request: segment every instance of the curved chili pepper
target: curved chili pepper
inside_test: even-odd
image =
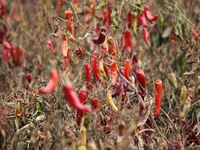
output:
[[[76,94],[73,89],[73,87],[72,83],[69,82],[67,78],[65,82],[67,83],[64,85],[64,92],[66,100],[67,100],[72,107],[79,110],[83,112],[92,112],[92,109],[89,107],[81,103],[79,98]]]
[[[99,36],[94,38],[93,39],[94,44],[102,44],[105,40],[106,32],[106,28],[102,26],[101,28],[100,26]]]
[[[69,47],[68,46],[68,40],[66,36],[66,34],[62,34],[62,52],[64,57],[67,57]]]
[[[146,82],[146,78],[144,72],[141,70],[137,70],[136,73],[136,77],[139,83],[139,88],[141,91],[143,96],[144,95],[145,95]]]
[[[127,23],[129,30],[132,26],[133,18],[132,19],[132,14],[129,10],[127,17]]]
[[[143,36],[144,39],[146,44],[148,45],[146,46],[150,46],[150,43],[148,39],[149,35],[148,30],[147,32],[147,28],[143,28],[142,32]]]
[[[116,54],[117,54],[116,50],[116,46],[115,41],[112,37],[108,37],[107,41],[108,43],[108,50],[109,54],[113,55],[115,58],[116,60]]]
[[[47,94],[53,91],[55,88],[57,84],[58,80],[58,72],[56,70],[52,70],[50,73],[50,79],[48,83],[45,87],[41,88],[39,88],[39,92],[43,94]]]
[[[137,18],[138,20],[138,22],[137,27],[141,26],[141,25],[146,28],[150,26],[148,25],[145,17],[145,13],[146,12],[142,11],[142,14],[138,14]]]
[[[129,74],[131,65],[131,61],[128,59],[127,59],[124,64],[124,76],[125,76],[127,80],[132,81],[132,80]]]
[[[160,80],[156,80],[155,85],[155,97],[156,109],[156,113],[155,114],[158,119],[160,115],[161,97],[162,99],[162,81]]]
[[[86,62],[84,64],[84,69],[85,67],[84,71],[86,84],[86,87],[88,91],[90,90],[90,86],[92,79],[92,74],[90,68],[90,64]]]
[[[95,57],[92,57],[92,66],[94,74],[101,84],[103,81],[103,79],[101,75],[100,75],[98,62],[97,57],[98,59],[98,53],[94,52],[93,55]]]
[[[102,77],[106,77],[107,76],[105,71],[104,68],[103,61],[100,61],[99,64],[99,68],[100,74]]]
[[[144,8],[144,12],[146,19],[150,21],[155,21],[156,19],[157,21],[158,15],[152,16],[151,14],[148,6],[145,6]]]
[[[132,50],[132,33],[130,29],[126,29],[124,32],[124,33],[125,47],[124,47],[126,51],[130,54]]]
[[[114,103],[112,99],[112,92],[109,90],[107,93],[107,100],[111,107],[116,111],[118,111],[118,109]]]
[[[91,104],[94,110],[95,109],[96,109],[100,107],[99,102],[97,98],[91,98],[90,101],[91,99]]]
[[[113,60],[110,67],[110,72],[112,81],[112,85],[115,85],[116,84],[117,76],[117,64],[116,60]]]

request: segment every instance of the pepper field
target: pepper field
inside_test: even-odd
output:
[[[0,107],[0,149],[5,150],[111,150],[195,150],[200,149],[200,0],[189,1],[179,0],[131,0],[43,0],[0,0]]]

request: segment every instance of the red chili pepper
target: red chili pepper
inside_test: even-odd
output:
[[[81,46],[80,46],[76,48],[75,51],[76,55],[81,58],[84,54],[84,52]]]
[[[0,44],[3,43],[3,39],[6,34],[7,30],[5,26],[3,26],[3,29],[0,29]]]
[[[200,40],[200,37],[197,32],[193,29],[192,30],[192,34],[195,39],[196,40]]]
[[[67,53],[67,57],[62,58],[64,59],[64,66],[63,70],[66,70],[68,67],[70,60],[70,49],[68,49]]]
[[[162,94],[162,81],[160,80],[156,80],[155,85],[155,97],[156,109],[156,113],[155,114],[158,119],[160,115],[160,109]]]
[[[146,83],[146,78],[144,72],[141,70],[137,70],[136,73],[136,77],[139,83],[139,89],[140,89],[142,93],[140,94],[144,95],[147,93],[145,93]]]
[[[146,44],[148,45],[146,46],[150,46],[150,43],[148,39],[149,35],[148,30],[147,32],[147,28],[143,28],[143,33],[142,31],[143,37],[144,39]]]
[[[137,19],[138,17],[138,22],[137,27],[141,26],[142,24],[142,26],[147,28],[148,27],[150,26],[148,25],[145,17],[145,13],[146,12],[142,11],[142,14],[138,14]]]
[[[115,58],[113,59],[116,59],[116,54],[117,54],[115,41],[112,37],[108,37],[107,41],[108,43],[108,50],[109,54],[113,55]]]
[[[104,24],[108,21],[109,17],[109,15],[108,11],[104,10],[103,13],[103,20],[102,20]]]
[[[83,88],[79,90],[78,95],[78,97],[80,101],[80,103],[86,105],[86,101],[88,94],[88,93],[85,88],[84,86]],[[83,115],[83,111],[82,111],[78,109],[77,108],[76,121],[79,126],[81,121]]]
[[[17,47],[16,51],[17,53],[17,66],[21,66],[23,59],[23,52],[21,48]]]
[[[124,64],[124,76],[125,76],[127,80],[132,81],[132,80],[129,74],[131,65],[131,61],[128,59],[127,59]]]
[[[126,29],[124,32],[124,35],[125,45],[124,49],[130,54],[132,50],[132,33],[130,29]]]
[[[30,84],[31,80],[32,82],[32,75],[33,74],[30,73],[26,74],[26,78]]]
[[[48,83],[45,87],[41,88],[39,88],[39,92],[43,94],[47,94],[53,91],[55,88],[57,84],[58,80],[58,72],[56,70],[52,70],[50,73],[50,79]]]
[[[92,74],[90,68],[90,64],[86,62],[84,64],[84,69],[85,67],[84,71],[85,77],[86,87],[89,92],[90,90],[90,86],[92,79]]]
[[[132,15],[132,14],[129,10],[127,17],[127,21],[128,25],[127,23],[129,30],[132,26],[132,20],[133,22]]]
[[[60,11],[63,4],[63,0],[58,0],[57,2],[56,13],[58,13]]]
[[[178,142],[179,141],[171,141],[169,144],[170,150],[181,150],[181,148]]]
[[[49,46],[49,48],[52,52],[55,48],[55,44],[50,40],[48,40],[47,43]]]
[[[92,98],[90,99],[92,103],[91,104],[93,109],[96,109],[100,107],[99,102],[97,98]]]
[[[72,35],[73,36],[74,36],[74,32],[75,34],[74,29],[74,24],[72,19],[73,15],[73,12],[69,10],[66,10],[65,13],[65,19],[67,20],[66,23],[66,27],[68,31],[69,29],[69,31]]]
[[[107,45],[103,44],[102,46],[101,44],[101,49],[105,50],[103,51],[106,52],[107,52],[108,48]]]
[[[1,5],[0,10],[0,18],[3,18],[1,17],[5,15],[6,18],[7,16],[7,14],[4,0],[0,0],[0,7]]]
[[[145,6],[144,8],[144,12],[146,19],[150,21],[154,21],[157,20],[158,16],[159,15],[152,16],[149,9],[149,6]]]
[[[66,36],[66,34],[62,34],[62,52],[64,57],[67,57],[68,51],[69,50],[68,45],[68,40]]]
[[[17,12],[17,9],[15,7],[12,9],[13,15],[12,19],[13,18],[15,21],[21,21],[21,20]]]
[[[100,26],[99,36],[94,38],[93,39],[94,44],[102,44],[105,40],[106,32],[106,28],[102,26],[101,28]]]
[[[117,80],[117,64],[116,60],[113,60],[110,67],[110,72],[112,81],[112,85],[115,85]]]
[[[101,84],[103,81],[103,79],[101,75],[100,75],[98,62],[97,57],[98,59],[98,53],[94,52],[93,55],[95,57],[92,57],[92,64],[93,72],[96,77],[99,81]]]
[[[83,112],[92,112],[92,109],[89,107],[81,103],[79,98],[76,94],[73,89],[73,87],[72,83],[69,82],[67,78],[65,82],[67,83],[64,85],[64,92],[66,100],[67,100],[72,107],[79,110]]]
[[[104,69],[107,75],[110,74],[110,69],[108,67],[104,65]]]
[[[3,46],[4,44],[2,56],[4,64],[5,63],[9,62],[8,61],[9,50],[11,49],[11,45],[6,41],[3,41]]]

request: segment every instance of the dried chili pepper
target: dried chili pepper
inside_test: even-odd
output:
[[[146,19],[150,21],[154,21],[157,20],[158,16],[159,15],[152,16],[149,9],[149,6],[145,6],[144,8],[144,12]]]
[[[115,60],[116,58],[116,54],[117,54],[116,50],[116,46],[115,41],[112,37],[108,37],[107,41],[108,43],[108,50],[109,54],[113,55],[114,57]]]
[[[90,90],[90,86],[92,79],[92,74],[90,68],[90,64],[86,62],[84,64],[84,71],[85,77],[86,87],[88,91]]]
[[[45,87],[41,88],[39,88],[39,92],[43,94],[47,94],[53,91],[55,88],[57,84],[58,80],[58,72],[56,70],[52,70],[50,73],[50,79],[48,83]]]
[[[145,17],[145,13],[146,12],[142,11],[142,14],[138,14],[137,16],[138,22],[137,27],[141,26],[141,25],[146,28],[150,26],[148,25]]]
[[[132,14],[129,10],[127,17],[127,23],[129,30],[132,26],[133,18],[132,19]]]
[[[116,60],[113,60],[110,67],[110,72],[112,81],[112,85],[115,85],[116,84],[117,76],[117,64]]]
[[[91,98],[90,101],[91,99],[91,104],[93,109],[96,109],[100,107],[99,102],[100,101],[96,98]]]
[[[114,103],[112,99],[112,93],[109,89],[109,91],[107,91],[107,100],[111,107],[116,111],[118,111],[118,109]]]
[[[144,72],[141,70],[137,70],[136,73],[136,77],[139,83],[139,89],[141,90],[142,94],[143,95],[147,94],[145,93],[146,83],[146,78]]]
[[[127,59],[124,64],[124,76],[125,76],[127,80],[132,81],[132,80],[129,74],[130,73],[131,61],[128,59]]]
[[[94,52],[93,54],[92,61],[92,66],[94,74],[101,84],[103,81],[103,79],[101,75],[100,74],[98,62],[97,57],[98,59],[98,53]]]
[[[67,56],[69,48],[68,45],[68,40],[66,36],[66,34],[62,34],[62,52],[64,57],[68,57]]]
[[[0,11],[0,18],[2,18],[2,16],[8,17],[7,16],[7,14],[4,0],[0,0],[0,6],[1,4]]]
[[[118,132],[119,136],[124,136],[125,135],[126,127],[125,123],[120,123],[118,126]]]
[[[155,114],[158,119],[160,115],[161,97],[162,99],[162,81],[160,80],[156,80],[155,85],[155,97],[156,109],[156,113]]]
[[[101,44],[105,41],[106,33],[106,28],[102,26],[101,28],[100,26],[99,35],[100,36],[93,38],[94,45],[95,44]]]
[[[123,52],[125,50],[130,54],[132,51],[132,33],[130,29],[126,29],[124,32],[124,38],[125,46]]]
[[[185,101],[187,97],[187,90],[186,86],[183,86],[181,89],[181,93],[179,98],[180,102],[180,106],[183,106],[185,103]]]
[[[144,39],[146,44],[148,45],[146,46],[150,46],[150,43],[148,39],[149,38],[149,34],[147,30],[147,28],[143,28],[142,32],[143,36]]]
[[[100,74],[102,77],[106,77],[107,76],[105,71],[104,68],[103,62],[102,59],[99,63],[99,68]]]
[[[65,80],[64,91],[65,97],[66,99],[72,107],[79,110],[83,112],[92,112],[92,109],[89,107],[81,103],[79,97],[78,97],[73,89],[73,87],[72,82],[71,84],[67,78]]]
[[[4,25],[2,30],[1,28],[0,31],[0,44],[3,43],[3,39],[7,32],[7,29]]]
[[[121,84],[121,79],[122,78],[118,77],[117,78],[114,90],[112,92],[112,96],[113,98],[119,95],[121,91],[122,85],[121,86],[122,82]]]

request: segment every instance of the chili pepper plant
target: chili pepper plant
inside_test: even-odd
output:
[[[112,150],[179,150],[184,149],[191,150],[200,149],[200,25],[199,12],[200,4],[199,0],[187,1],[182,0],[178,1],[172,0],[163,1],[157,0],[153,1],[139,0],[82,0],[0,0],[0,137],[0,149],[5,150],[15,149],[19,150],[40,149],[53,150],[57,149],[62,150],[66,149],[73,150]]]

